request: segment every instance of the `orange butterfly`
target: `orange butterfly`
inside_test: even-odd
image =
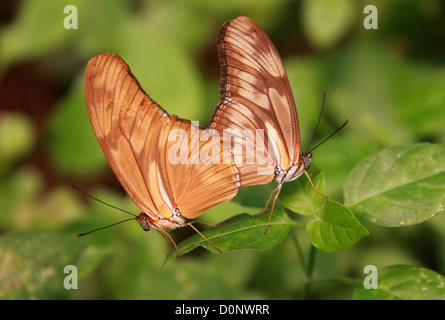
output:
[[[287,75],[280,57],[275,47],[263,30],[250,19],[246,17],[239,17],[224,24],[221,29],[218,36],[218,52],[221,71],[220,81],[221,85],[220,92],[221,101],[216,107],[210,121],[210,128],[223,132],[232,131],[232,135],[223,135],[227,147],[232,148],[241,177],[241,186],[264,184],[271,182],[275,178],[278,185],[269,198],[265,207],[260,213],[266,209],[275,190],[276,194],[270,213],[269,224],[275,203],[284,182],[292,181],[304,174],[310,179],[306,171],[310,168],[312,157],[311,152],[300,152],[300,136],[298,119],[295,104]],[[263,150],[267,151],[265,155]]]
[[[214,139],[210,132],[174,115],[170,115],[144,92],[128,66],[119,56],[112,54],[101,54],[89,60],[85,75],[85,96],[90,121],[101,147],[115,175],[127,193],[142,211],[135,219],[146,232],[152,228],[167,235],[173,242],[179,255],[178,249],[171,237],[165,230],[186,226],[190,226],[216,248],[221,251],[202,235],[187,219],[193,219],[213,207],[234,197],[240,186],[240,177],[238,168],[234,165],[232,159],[226,159],[222,147],[222,141],[218,138]],[[199,155],[207,155],[207,161],[202,161]],[[192,134],[197,134],[200,138],[192,139]],[[219,151],[209,155],[210,149]]]

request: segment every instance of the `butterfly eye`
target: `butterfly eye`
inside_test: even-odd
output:
[[[141,213],[138,218],[136,218],[137,221],[140,225],[144,231],[148,231],[151,230],[151,226],[150,223],[147,218],[146,218],[144,213]]]
[[[312,154],[310,153],[306,153],[308,154],[303,154],[302,157],[302,162],[304,166],[304,169],[307,170],[310,168],[311,161],[312,159]]]

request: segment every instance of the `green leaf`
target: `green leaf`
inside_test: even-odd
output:
[[[84,249],[80,253],[76,258],[75,266],[78,268],[79,278],[87,275],[94,271],[97,266],[109,255],[111,251],[107,248],[103,248],[95,246],[89,246]]]
[[[332,252],[347,249],[363,237],[369,234],[365,227],[360,223],[348,209],[341,204],[327,199],[324,208],[320,213],[319,217],[309,222],[307,226],[307,230],[311,241],[314,246],[326,252]]]
[[[66,173],[77,176],[82,175],[86,176],[98,171],[106,167],[105,157],[95,136],[89,119],[85,103],[84,90],[84,77],[82,76],[77,78],[69,93],[56,105],[55,110],[50,117],[48,130],[45,137],[45,141],[49,154],[57,169]]]
[[[71,33],[63,27],[63,20],[65,16],[63,12],[64,4],[57,2],[50,2],[43,0],[27,0],[21,2],[20,9],[15,20],[0,32],[0,60],[4,64],[3,67],[16,61],[43,54],[56,49],[66,41]]]
[[[390,266],[378,271],[378,278],[377,289],[366,289],[362,286],[356,288],[353,293],[353,299],[380,300],[421,300],[445,300],[445,278],[444,276],[426,268],[400,265],[401,266]]]
[[[434,137],[443,131],[443,120],[445,117],[445,108],[442,107],[445,103],[445,92],[443,89],[445,85],[445,70],[442,68],[434,68],[424,66],[410,69],[407,77],[407,81],[401,94],[400,102],[394,105],[397,109],[398,118],[397,122],[407,128],[411,133],[415,133],[418,136],[429,136]]]
[[[258,212],[263,209],[267,202],[268,197],[272,192],[275,186],[274,183],[268,183],[268,184],[249,186],[244,187],[240,188],[235,198],[231,200],[236,203],[244,206],[249,207],[259,208]]]
[[[224,253],[238,250],[247,249],[267,249],[277,245],[283,241],[291,227],[303,226],[291,219],[283,212],[279,210],[274,210],[267,234],[264,234],[268,223],[269,216],[269,212],[256,216],[250,216],[246,214],[240,214],[228,220],[223,226],[208,229],[201,233]],[[214,253],[219,253],[213,246],[200,235],[196,234],[180,243],[178,246],[179,254],[182,255],[200,246],[204,247]],[[172,249],[166,259],[166,263],[177,256],[176,250]]]
[[[312,186],[306,177],[301,177],[294,182],[284,184],[279,197],[281,203],[289,209],[300,214],[313,216],[314,219],[309,222],[306,227],[311,241],[314,246],[326,252],[332,252],[345,249],[351,246],[364,236],[369,233],[360,223],[348,209],[341,204],[325,198],[320,195]],[[318,173],[311,174],[311,180],[314,185],[320,192],[324,192],[325,188],[324,176],[321,172],[317,172],[317,167],[312,168]]]
[[[304,215],[312,215],[316,217],[325,204],[325,199],[314,189],[305,175],[304,174],[299,178],[292,182],[284,184],[279,196],[280,202],[289,209],[297,213]],[[311,171],[314,170],[315,174],[310,174],[312,182],[317,189],[322,193],[325,191],[325,180],[322,172],[317,172],[319,169],[315,166],[311,166]]]
[[[24,168],[20,168],[14,171],[7,177],[1,179],[0,188],[0,212],[5,214],[0,214],[0,224],[2,229],[5,230],[12,227],[21,227],[25,226],[31,228],[35,228],[35,225],[26,220],[21,219],[20,214],[32,215],[33,210],[24,210],[24,206],[28,205],[34,210],[36,204],[32,202],[40,196],[40,192],[44,183],[44,179],[39,171],[36,168],[26,167]]]
[[[34,141],[34,135],[32,125],[29,119],[23,115],[18,113],[4,113],[0,115],[0,174],[7,170],[11,164],[29,152],[33,145]]]
[[[394,107],[394,96],[399,89],[400,83],[404,82],[407,66],[395,53],[370,38],[362,38],[352,44],[345,46],[344,50],[334,55],[329,68],[326,68],[325,78],[328,82],[328,102],[338,119],[350,119],[351,123],[343,131],[349,135],[338,135],[346,137],[351,135],[361,140],[362,144],[370,148],[378,144],[386,146],[407,143],[413,141],[412,133],[409,132],[395,120],[397,116]],[[331,139],[336,141],[338,137]],[[342,152],[341,148],[336,152]]]
[[[0,299],[49,299],[65,297],[70,293],[64,288],[63,283],[65,266],[72,265],[77,266],[79,278],[85,276],[92,271],[105,256],[105,252],[98,248],[86,250],[84,244],[72,235],[62,235],[50,233],[38,233],[34,232],[4,234],[0,239]]]
[[[126,62],[144,90],[148,95],[165,109],[170,114],[175,114],[182,118],[189,119],[193,121],[199,120],[201,115],[204,119],[202,104],[203,90],[198,71],[190,55],[176,43],[172,40],[168,39],[156,32],[143,31],[143,25],[131,23],[129,27],[121,30],[120,37],[120,47],[116,51]],[[171,88],[174,88],[175,94],[172,94]],[[205,118],[209,117],[206,113]]]
[[[352,1],[346,0],[312,0],[304,2],[303,11],[303,21],[304,27],[311,41],[316,45],[320,47],[329,47],[336,43],[348,30],[355,20],[356,15],[355,10],[355,5]]]
[[[350,173],[344,187],[345,204],[353,213],[362,215],[371,221],[384,226],[394,227],[419,223],[436,215],[444,210],[445,194],[445,144],[415,143],[387,148],[375,155],[369,157],[360,162]]]

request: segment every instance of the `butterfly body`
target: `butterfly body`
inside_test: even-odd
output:
[[[153,219],[153,218],[148,215],[144,212],[140,213],[136,218],[136,220],[144,231],[149,231],[152,229],[161,230],[170,229],[170,230],[182,227],[185,225],[185,220],[178,211],[170,218],[157,217]]]
[[[281,184],[285,182],[290,182],[300,177],[304,172],[304,171],[309,169],[312,157],[311,153],[301,153],[299,159],[300,159],[299,163],[295,164],[291,164],[287,171],[280,167],[275,167],[275,179],[277,183]]]

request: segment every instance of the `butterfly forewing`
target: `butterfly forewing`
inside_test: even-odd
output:
[[[267,165],[263,169],[262,174],[255,174],[261,166],[260,160],[255,158],[254,164],[237,164],[241,173],[241,181],[242,185],[269,183],[274,177],[274,168],[276,164],[287,169],[293,163],[297,162],[300,149],[300,141],[297,115],[293,97],[285,70],[278,52],[268,37],[253,21],[246,17],[240,17],[224,24],[221,29],[218,36],[218,51],[221,70],[221,86],[220,90],[221,102],[216,108],[212,116],[210,127],[220,131],[237,129],[242,130],[250,129],[254,131],[260,129],[264,130],[264,149],[269,152]],[[274,143],[268,145],[270,130],[275,130]],[[248,142],[258,147],[261,139],[253,140],[247,137]],[[243,158],[250,153],[244,148],[242,152]]]
[[[201,149],[210,144],[217,145],[213,158],[222,158],[221,140],[199,139],[200,135],[206,135],[204,128],[193,125],[190,121],[171,116],[144,92],[124,61],[115,54],[102,54],[91,59],[86,68],[85,81],[85,92],[87,107],[91,122],[98,140],[113,171],[123,187],[135,203],[154,220],[161,218],[170,218],[177,208],[182,216],[191,219],[201,214],[210,208],[230,199],[236,195],[239,185],[239,171],[231,161],[203,163],[199,157]],[[192,139],[194,133],[199,137]]]
[[[111,167],[116,176],[126,191],[137,205],[145,212],[155,218],[152,213],[156,208],[138,162],[138,158],[144,145],[145,140],[138,139],[128,140],[125,136],[133,125],[136,118],[129,115],[124,112],[133,112],[143,108],[147,110],[152,116],[147,117],[148,120],[160,119],[162,111],[150,98],[142,93],[131,75],[128,67],[119,57],[112,55],[99,55],[90,60],[87,66],[85,76],[85,93],[87,108],[94,132]]]

